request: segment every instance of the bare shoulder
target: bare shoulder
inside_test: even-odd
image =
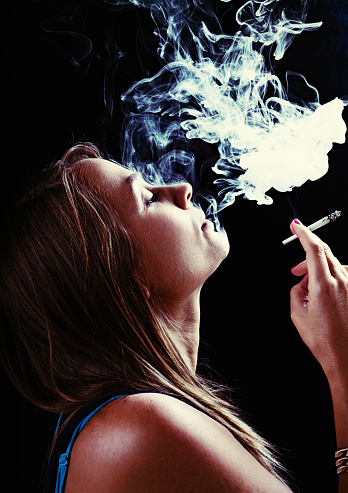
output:
[[[181,493],[190,492],[209,493],[213,491],[217,493],[238,491],[268,493],[275,492],[284,493],[290,491],[279,482],[258,463],[242,446],[227,429],[208,416],[191,406],[175,398],[162,394],[145,393],[119,398],[107,405],[92,418],[77,438],[72,451],[65,493],[86,493],[92,491],[96,493],[127,492],[140,491],[144,493]]]

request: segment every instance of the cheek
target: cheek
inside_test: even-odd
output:
[[[171,221],[167,218],[165,222],[149,223],[138,229],[134,239],[140,267],[140,275],[148,284],[153,293],[174,296],[195,290],[213,273],[228,253],[228,241],[225,234],[212,232],[206,237],[196,228],[192,226],[192,222],[183,222]]]
[[[159,226],[155,228],[151,226],[140,231],[136,236],[135,241],[140,267],[142,274],[149,284],[149,287],[158,292],[171,291],[175,291],[179,285],[182,290],[182,285],[192,273],[192,267],[198,257],[194,255],[194,251],[195,242],[188,237],[188,231],[184,231],[167,222],[163,228]]]

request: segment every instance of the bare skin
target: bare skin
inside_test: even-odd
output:
[[[225,492],[262,493],[285,493],[291,490],[262,467],[224,427],[205,414],[174,398],[158,394],[138,394],[119,399],[109,404],[93,417],[79,435],[73,447],[66,485],[65,493],[127,493],[138,491],[145,493],[221,493]],[[227,238],[205,223],[202,213],[190,204],[191,190],[187,184],[168,187],[153,187],[139,179],[132,179],[128,170],[107,161],[97,159],[88,161],[86,178],[98,183],[139,246],[143,270],[139,274],[150,296],[160,297],[177,323],[175,332],[171,334],[190,370],[195,372],[199,339],[199,293],[204,282],[214,271],[228,253]],[[292,231],[298,235],[306,253],[308,275],[295,286],[291,293],[292,318],[301,336],[322,366],[332,386],[338,441],[344,446],[348,446],[348,436],[344,416],[348,411],[346,391],[348,387],[347,372],[348,350],[344,348],[348,339],[348,297],[341,294],[348,290],[348,274],[316,236],[304,227],[292,224]],[[347,474],[340,481],[340,493],[344,491]],[[130,179],[132,185],[130,194],[125,191]],[[321,311],[320,321],[315,313],[319,306]],[[335,386],[336,377],[341,385]],[[325,349],[329,342],[328,356]]]
[[[229,252],[229,243],[225,233],[215,232],[212,223],[206,220],[203,212],[192,205],[192,187],[186,183],[164,186],[153,186],[145,182],[140,176],[117,164],[103,159],[89,159],[81,163],[81,172],[90,183],[97,186],[108,202],[112,205],[125,226],[134,238],[141,264],[141,271],[139,275],[149,295],[160,301],[175,322],[175,332],[171,331],[171,335],[192,372],[196,369],[199,338],[200,308],[199,303],[201,288],[205,281],[216,269]]]
[[[108,493],[112,492],[123,493],[137,492],[148,493],[229,493],[233,492],[264,493],[290,493],[289,489],[262,467],[223,426],[201,412],[174,398],[158,394],[140,394],[126,397],[109,404],[104,412],[96,414],[80,434],[73,448],[65,493],[85,493],[89,492]]]
[[[292,269],[293,274],[299,276],[304,275],[303,279],[291,290],[291,311],[292,319],[301,337],[321,366],[329,383],[332,397],[335,421],[337,448],[344,448],[348,446],[348,285],[348,266],[342,266],[326,244],[306,228],[293,222],[291,226],[293,233],[298,236],[306,253],[306,260]],[[348,474],[344,473],[339,476],[339,493],[348,493]]]

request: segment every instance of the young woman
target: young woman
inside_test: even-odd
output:
[[[187,183],[159,187],[148,184],[138,174],[103,158],[95,146],[88,144],[71,148],[58,163],[44,172],[33,189],[10,215],[0,270],[3,321],[1,331],[2,360],[14,383],[26,397],[42,408],[62,414],[56,434],[48,467],[45,490],[68,493],[189,492],[205,493],[234,492],[284,493],[291,491],[278,473],[281,469],[269,445],[239,418],[235,408],[221,397],[218,388],[195,374],[199,337],[199,298],[202,285],[228,254],[229,246],[226,234],[216,231],[191,201],[192,189]],[[306,275],[291,291],[292,318],[301,336],[321,365],[331,386],[340,454],[344,455],[348,440],[348,275],[327,246],[305,227],[294,220],[290,228],[300,238],[308,260],[293,269],[295,275]],[[348,489],[347,458],[340,459],[340,493]]]

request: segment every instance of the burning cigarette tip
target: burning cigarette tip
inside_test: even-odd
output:
[[[311,224],[307,227],[312,231],[313,231],[322,227],[337,219],[341,216],[341,211],[336,210],[336,211]],[[284,245],[288,243],[297,239],[297,235],[294,235],[282,241],[283,246]]]
[[[341,211],[337,211],[337,209],[335,212],[330,214],[327,216],[330,221],[334,221],[340,217],[341,215]]]

